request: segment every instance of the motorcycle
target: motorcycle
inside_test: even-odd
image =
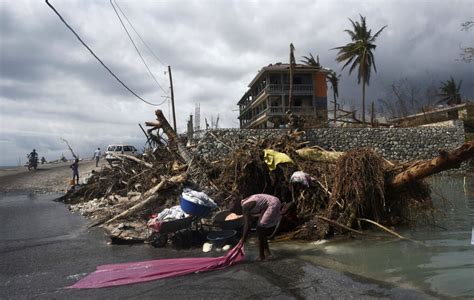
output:
[[[28,166],[28,170],[32,170],[32,169],[36,170],[38,165],[38,158],[36,157],[32,157],[29,155],[27,156],[29,160]]]

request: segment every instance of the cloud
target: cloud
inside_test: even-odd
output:
[[[331,49],[349,42],[349,36],[342,31],[350,27],[348,18],[359,19],[359,13],[367,17],[368,26],[374,30],[388,25],[377,41],[375,56],[378,73],[373,73],[367,95],[368,102],[385,97],[390,84],[403,78],[422,84],[430,73],[436,84],[452,76],[457,80],[463,80],[462,94],[472,99],[474,95],[472,65],[457,61],[460,44],[472,44],[472,32],[460,32],[460,24],[469,19],[473,7],[470,0],[447,1],[327,1],[323,0],[273,1],[219,1],[209,0],[180,2],[176,1],[116,1],[162,63],[155,59],[131,29],[131,34],[161,86],[167,93],[169,88],[167,66],[172,66],[178,130],[184,132],[189,114],[194,113],[196,103],[200,103],[202,128],[205,120],[220,117],[221,127],[238,127],[236,104],[259,69],[271,63],[288,61],[289,43],[295,44],[297,59],[310,52],[319,56],[322,64],[343,74],[340,84],[340,98],[348,104],[358,107],[361,91],[354,74],[350,76],[334,61],[337,51]],[[153,119],[155,107],[144,104],[120,85],[90,54],[42,1],[21,0],[0,4],[0,135],[1,165],[15,163],[20,153],[29,152],[34,147],[46,155],[57,156],[66,149],[58,137],[65,137],[84,155],[96,148],[110,143],[130,141],[139,147],[145,142],[137,123]],[[121,80],[146,100],[156,103],[166,101],[160,108],[169,116],[169,106],[165,94],[149,75],[126,35],[108,1],[71,1],[50,1],[84,40]]]

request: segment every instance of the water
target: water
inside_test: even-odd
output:
[[[365,277],[394,283],[399,286],[419,290],[437,297],[459,297],[474,298],[474,246],[471,242],[473,232],[474,216],[474,177],[437,177],[430,180],[433,191],[433,199],[439,211],[435,213],[438,227],[419,227],[414,230],[401,231],[400,234],[421,242],[415,243],[410,241],[390,240],[358,239],[350,241],[333,242],[306,244],[292,244],[274,245],[284,251],[296,253],[303,259],[328,267],[360,275]]]

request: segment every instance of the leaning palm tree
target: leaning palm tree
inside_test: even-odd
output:
[[[437,103],[445,103],[449,105],[453,105],[460,104],[461,102],[460,87],[461,89],[462,79],[457,85],[456,83],[452,76],[451,77],[451,78],[445,82],[442,82],[442,86],[440,89],[441,93],[437,95],[441,97],[441,100]]]
[[[365,89],[366,85],[369,85],[372,66],[375,72],[377,72],[375,64],[373,51],[375,50],[376,46],[374,43],[379,34],[387,27],[387,25],[378,30],[376,34],[372,35],[370,30],[366,27],[366,18],[361,15],[360,14],[361,22],[355,21],[349,19],[353,26],[353,30],[348,29],[344,31],[351,36],[351,42],[344,46],[333,48],[339,50],[336,59],[337,62],[347,61],[342,68],[343,69],[350,64],[349,75],[358,65],[358,84],[362,83],[362,120],[365,125]]]

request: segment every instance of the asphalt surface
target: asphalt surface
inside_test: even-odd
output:
[[[72,161],[64,162],[52,164],[40,164],[36,170],[28,171],[27,167],[18,167],[6,169],[0,169],[0,192],[16,192],[23,193],[21,192],[42,193],[63,192],[69,187],[69,182],[72,178],[72,171],[70,168]],[[81,160],[79,163],[79,170],[80,180],[83,180],[93,170],[99,171],[106,164],[105,160],[101,160],[98,167],[95,166],[95,161],[89,160]]]
[[[392,299],[423,299],[429,296],[410,290],[405,290],[386,284],[344,274],[307,263],[289,254],[285,254],[274,251],[277,258],[271,261],[263,262],[256,261],[255,245],[247,245],[248,261],[225,270],[216,271],[138,284],[110,288],[77,290],[65,288],[94,270],[97,265],[174,257],[192,257],[210,255],[202,253],[199,249],[189,250],[157,249],[147,245],[110,245],[99,227],[88,231],[86,221],[83,217],[71,214],[64,204],[52,201],[54,195],[18,194],[0,194],[0,219],[3,223],[0,229],[0,299],[74,299],[78,298],[97,299],[144,299],[153,298],[176,299],[219,299],[242,298],[303,299],[321,298]]]

